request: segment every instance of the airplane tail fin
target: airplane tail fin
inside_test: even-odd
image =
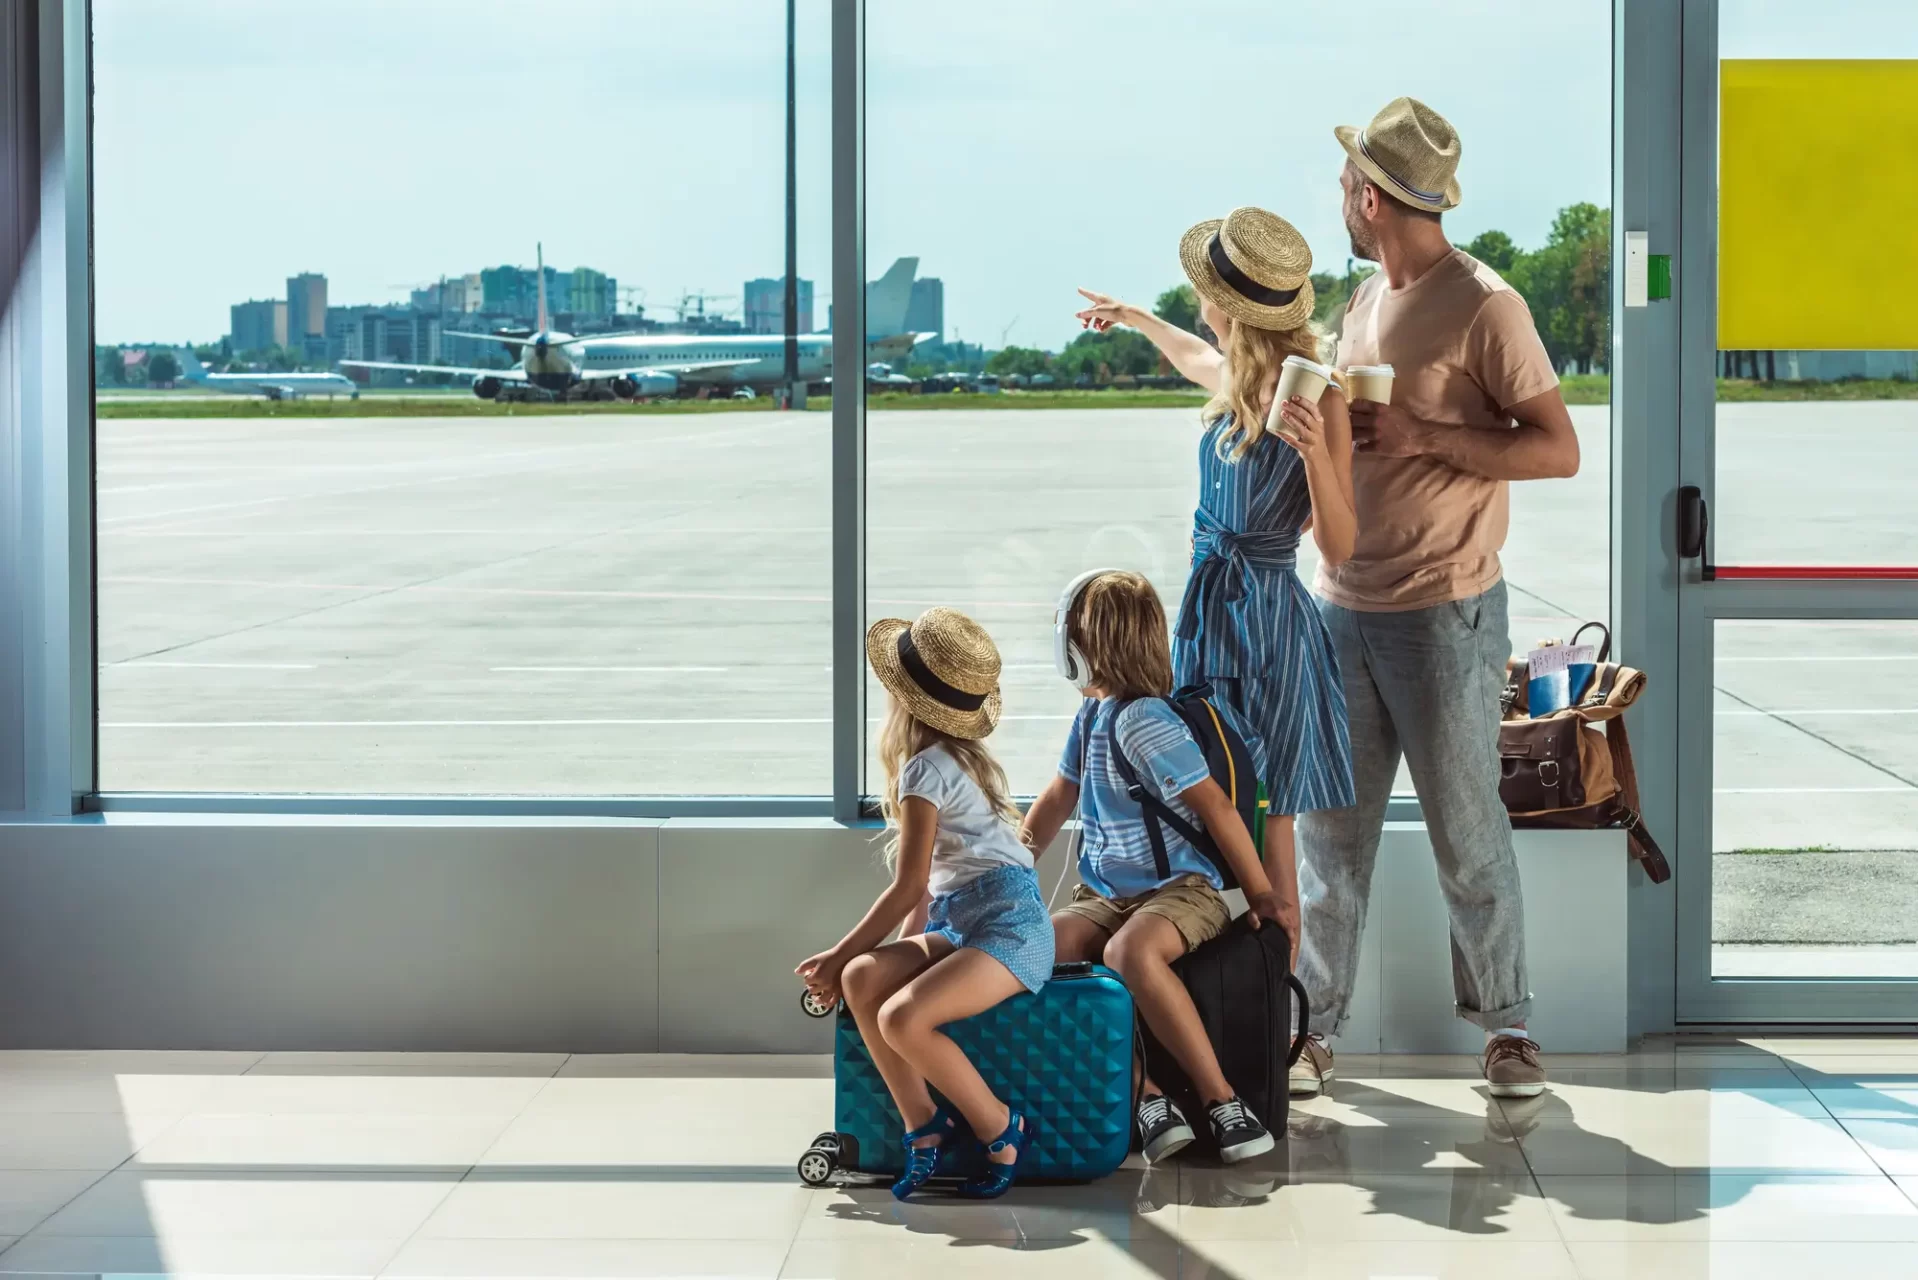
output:
[[[867,291],[867,333],[869,337],[888,337],[904,333],[914,279],[919,261],[917,257],[903,257],[896,260],[880,279],[869,284]]]
[[[182,371],[182,378],[189,383],[200,383],[206,380],[208,370],[199,359],[191,346],[181,346],[174,350]]]
[[[536,244],[537,298],[537,332],[544,333],[548,330],[549,326],[547,293],[543,262],[543,245]]]

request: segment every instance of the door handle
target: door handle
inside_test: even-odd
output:
[[[1678,553],[1682,559],[1695,559],[1700,561],[1701,579],[1708,581],[1715,580],[1715,569],[1707,557],[1707,539],[1709,520],[1707,504],[1699,486],[1685,485],[1678,492]]]

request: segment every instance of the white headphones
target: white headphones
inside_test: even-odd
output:
[[[1054,660],[1057,672],[1082,691],[1091,683],[1092,673],[1084,656],[1068,635],[1068,618],[1071,610],[1083,588],[1095,579],[1120,570],[1109,568],[1101,568],[1085,572],[1074,578],[1061,593],[1055,612]]]

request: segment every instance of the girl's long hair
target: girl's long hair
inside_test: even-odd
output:
[[[1294,329],[1281,331],[1259,329],[1234,319],[1227,319],[1227,331],[1221,335],[1225,367],[1220,389],[1202,410],[1202,421],[1209,427],[1230,415],[1231,424],[1220,433],[1216,446],[1219,457],[1233,462],[1245,456],[1266,435],[1266,419],[1284,359],[1295,354],[1318,362],[1321,357],[1323,333],[1310,321]]]
[[[982,740],[961,739],[942,733],[914,717],[899,699],[888,696],[888,713],[879,733],[878,756],[884,779],[879,805],[888,829],[885,860],[889,872],[896,867],[900,838],[900,816],[899,777],[909,759],[935,744],[943,744],[967,775],[979,786],[993,812],[1016,827],[1022,817],[1010,797],[1007,775]]]

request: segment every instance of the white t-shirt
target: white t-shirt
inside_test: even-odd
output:
[[[981,788],[942,744],[936,744],[911,757],[900,774],[899,800],[915,795],[932,803],[939,812],[928,887],[934,896],[952,893],[984,873],[1009,865],[1030,868],[1035,864],[1031,855],[1020,842],[1015,827],[994,812]]]

